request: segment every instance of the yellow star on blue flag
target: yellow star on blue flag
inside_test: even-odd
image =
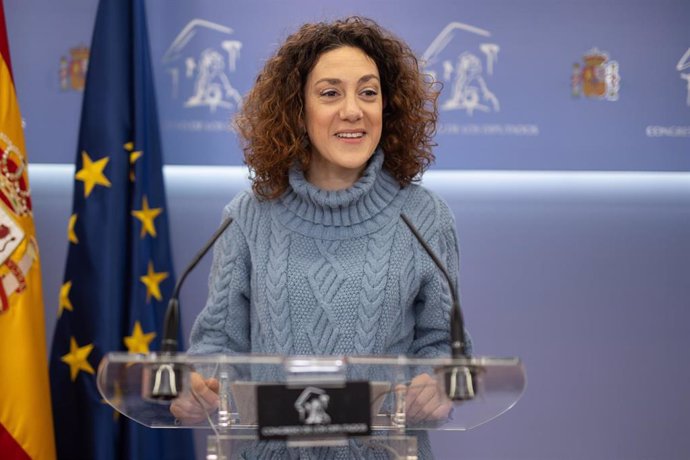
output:
[[[70,352],[61,357],[61,360],[69,366],[70,370],[70,377],[72,381],[75,381],[80,371],[86,372],[90,374],[94,374],[94,370],[88,361],[89,356],[94,347],[93,343],[80,347],[79,347],[74,337],[70,337]]]
[[[154,220],[163,212],[162,208],[150,208],[146,195],[144,195],[141,209],[135,210],[132,211],[132,215],[138,219],[141,223],[141,230],[140,237],[143,238],[146,234],[156,237],[156,230]]]
[[[83,182],[84,184],[84,196],[88,197],[96,185],[100,185],[106,187],[110,187],[111,183],[104,174],[104,170],[109,161],[109,157],[102,158],[94,162],[86,151],[82,151],[82,168],[75,174],[75,178]]]

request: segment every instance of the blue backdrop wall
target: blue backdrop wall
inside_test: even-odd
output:
[[[346,3],[309,0],[280,1],[148,0],[150,31],[166,160],[170,164],[241,164],[241,154],[229,122],[265,59],[287,35],[304,22],[356,14],[370,16],[407,41],[419,55],[427,71],[444,84],[440,100],[441,116],[437,139],[437,168],[544,170],[685,170],[690,169],[690,3],[686,0],[492,0],[482,1],[354,0]],[[19,96],[26,124],[28,149],[34,162],[72,163],[81,100],[79,91],[95,12],[96,0],[33,1],[5,0]]]
[[[345,5],[329,1],[216,1],[148,0],[149,20],[163,137],[174,260],[179,272],[218,224],[222,206],[247,183],[239,148],[228,123],[267,55],[301,22],[354,14],[369,15],[408,41],[443,85],[436,165],[423,182],[441,194],[455,214],[461,246],[461,289],[467,320],[479,355],[519,355],[526,365],[529,384],[522,401],[503,417],[467,433],[433,435],[434,448],[439,459],[690,459],[690,368],[687,353],[690,348],[690,36],[690,3],[686,0],[616,0],[352,1]],[[4,0],[16,81],[25,122],[35,214],[43,268],[48,344],[52,335],[67,249],[66,236],[81,98],[81,87],[97,0],[26,1]],[[190,277],[182,295],[184,334],[205,301],[208,260]]]

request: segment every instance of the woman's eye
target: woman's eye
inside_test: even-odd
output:
[[[334,97],[338,94],[336,90],[326,90],[321,92],[321,96],[330,97]]]
[[[361,94],[366,97],[374,97],[378,95],[378,91],[372,89],[363,90]]]

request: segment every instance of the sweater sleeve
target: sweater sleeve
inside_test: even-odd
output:
[[[214,246],[212,267],[209,279],[209,293],[205,307],[195,320],[191,333],[189,353],[194,354],[227,353],[245,353],[250,351],[249,321],[250,257],[247,242],[242,232],[240,223],[231,203],[225,210],[223,217],[231,216],[236,219]]]
[[[419,294],[415,300],[415,335],[411,348],[411,353],[418,357],[431,357],[446,356],[450,354],[450,315],[452,307],[452,300],[451,289],[458,293],[459,250],[455,224],[452,213],[445,202],[438,197],[434,197],[436,214],[434,221],[424,236],[445,266],[453,285],[449,287],[444,277],[421,247],[415,252],[420,261],[419,264],[425,273]]]

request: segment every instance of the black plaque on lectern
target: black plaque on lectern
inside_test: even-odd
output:
[[[342,385],[307,385],[303,386],[267,384],[256,387],[259,438],[263,440],[283,440],[289,438],[351,436],[366,436],[371,434],[370,391],[368,382],[348,382]]]

